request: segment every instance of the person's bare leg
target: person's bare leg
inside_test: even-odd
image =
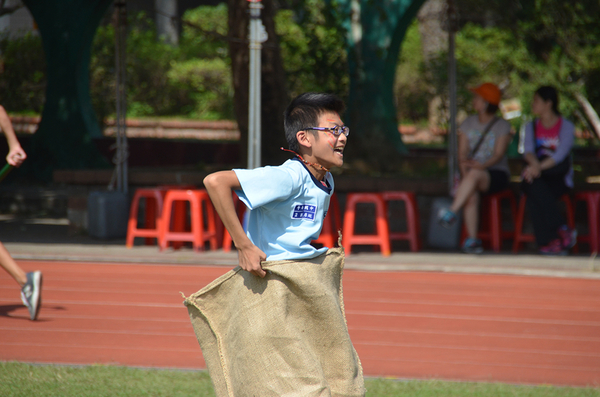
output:
[[[470,170],[475,184],[475,190],[468,200],[465,206],[463,215],[468,236],[476,239],[479,226],[479,213],[481,197],[480,193],[489,190],[491,180],[489,172],[486,170]]]
[[[27,282],[26,274],[18,265],[13,259],[2,243],[0,241],[0,265],[18,282],[21,287]]]
[[[468,237],[472,238],[476,238],[478,230],[479,222],[479,211],[480,195],[478,192],[474,192],[469,198],[466,203],[463,210],[463,216]]]
[[[489,180],[489,175],[486,170],[482,170],[470,169],[466,174],[461,181],[457,189],[452,205],[450,206],[450,210],[456,214],[466,203],[473,193],[479,190],[478,188],[480,185],[485,174]]]

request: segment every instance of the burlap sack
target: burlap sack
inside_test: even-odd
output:
[[[364,396],[365,392],[361,363],[349,337],[344,310],[341,278],[344,261],[343,248],[335,248],[314,259],[299,261],[274,261],[262,263],[268,275],[263,279],[237,268],[220,277],[184,301],[205,359],[217,396],[239,397],[298,396]]]

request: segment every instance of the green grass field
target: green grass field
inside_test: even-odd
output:
[[[180,397],[191,396],[214,396],[208,372],[202,371],[157,370],[98,365],[76,367],[68,366],[32,365],[10,362],[0,364],[0,396],[7,397],[24,396],[62,397],[121,396],[133,397],[150,396]],[[524,386],[495,383],[475,383],[428,381],[406,381],[366,378],[367,396],[378,397],[472,397],[480,396],[501,397],[561,397],[600,396],[600,388],[575,388],[544,386]]]

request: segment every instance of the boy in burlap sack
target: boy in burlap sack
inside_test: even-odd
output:
[[[337,96],[321,93],[305,93],[294,99],[284,113],[284,126],[289,149],[296,156],[279,166],[267,166],[252,170],[238,169],[213,173],[205,178],[204,183],[214,205],[238,250],[240,265],[185,300],[195,332],[202,350],[217,396],[256,396],[365,396],[361,363],[349,338],[344,311],[341,279],[344,260],[343,249],[314,248],[310,243],[319,236],[334,188],[333,178],[328,169],[343,165],[343,153],[349,131],[339,118],[345,106]],[[250,210],[246,233],[238,219],[232,197],[232,189]]]

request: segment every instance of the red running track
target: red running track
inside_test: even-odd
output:
[[[402,272],[369,272],[346,270],[344,274],[345,305],[351,337],[362,361],[365,375],[385,377],[589,386],[600,386],[600,280],[497,275]],[[190,295],[229,269],[222,267],[204,267],[196,266],[19,261],[25,270],[42,270],[44,274],[43,307],[38,322],[29,322],[27,310],[20,302],[18,285],[4,272],[0,272],[0,360],[43,363],[86,364],[94,363],[146,367],[202,369],[204,363],[180,293]]]

